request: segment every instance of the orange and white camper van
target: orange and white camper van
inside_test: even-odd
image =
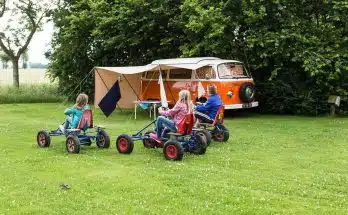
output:
[[[200,57],[198,58],[184,58],[156,60],[150,64],[142,66],[116,67],[95,67],[95,104],[97,105],[99,102],[108,91],[116,80],[119,80],[122,97],[118,104],[120,107],[131,108],[136,100],[161,100],[160,94],[159,75],[161,73],[167,99],[171,105],[175,104],[178,98],[178,92],[183,89],[190,90],[193,100],[200,101],[207,99],[207,95],[202,95],[202,88],[206,90],[207,85],[212,84],[216,85],[218,93],[222,99],[226,109],[235,109],[250,108],[258,106],[258,102],[255,99],[255,90],[254,81],[242,62],[234,60],[228,60],[212,57]]]
[[[142,74],[141,83],[141,99],[145,100],[160,99],[160,93],[158,81],[159,71],[161,71],[167,98],[170,104],[174,104],[178,98],[178,92],[183,89],[187,89],[191,92],[192,98],[198,101],[206,100],[207,95],[199,95],[198,89],[200,84],[206,90],[207,85],[213,84],[217,86],[218,93],[221,97],[226,109],[234,109],[249,108],[258,106],[258,102],[255,99],[255,92],[254,81],[244,66],[242,62],[231,60],[227,60],[211,57],[206,57],[202,58],[189,58],[167,59],[153,61],[151,65],[165,65],[156,71],[147,71]],[[170,65],[170,67],[177,67],[173,69],[166,69],[166,65]],[[191,70],[188,65],[194,65]]]

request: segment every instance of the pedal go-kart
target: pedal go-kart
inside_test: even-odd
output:
[[[93,119],[91,110],[85,110],[78,125],[77,129],[66,129],[64,133],[59,129],[51,131],[48,131],[44,129],[38,132],[37,137],[37,142],[38,146],[42,148],[49,147],[51,142],[51,136],[59,136],[66,135],[66,149],[68,153],[76,153],[76,154],[80,152],[80,145],[86,145],[90,146],[92,144],[92,140],[95,140],[98,148],[109,148],[110,144],[110,140],[109,136],[102,127],[96,127],[94,131],[95,135],[89,135],[86,130],[93,128]]]
[[[194,118],[193,113],[186,115],[182,122],[182,126],[179,127],[177,133],[172,132],[168,132],[168,130],[164,129],[161,136],[161,142],[158,142],[150,137],[150,133],[156,133],[153,131],[148,131],[143,134],[144,131],[153,124],[155,124],[156,120],[153,121],[135,134],[131,136],[125,134],[118,136],[116,141],[116,145],[118,152],[124,154],[128,154],[132,153],[134,145],[133,141],[142,140],[144,147],[149,148],[163,148],[163,154],[167,160],[182,160],[185,152],[190,152],[194,154],[200,155],[205,154],[207,146],[207,142],[205,136],[200,132],[196,132],[192,130],[194,122]]]
[[[192,130],[196,130],[200,132],[204,133],[205,136],[207,140],[207,144],[209,145],[212,139],[219,142],[227,142],[229,138],[229,132],[227,128],[223,125],[224,121],[224,106],[221,106],[218,110],[218,111],[214,120],[212,123],[200,123]]]

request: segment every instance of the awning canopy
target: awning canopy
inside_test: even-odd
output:
[[[142,66],[138,66],[122,67],[96,67],[96,69],[100,69],[105,70],[112,72],[123,74],[135,74],[144,72],[153,70],[154,69],[158,66],[157,65],[153,65],[149,64],[149,65]]]
[[[171,69],[182,68],[191,70],[195,70],[202,67],[209,65],[207,64],[156,64],[147,64],[149,65],[142,66],[138,66],[120,67],[96,67],[96,69],[100,69],[122,74],[133,74],[142,73],[147,71],[151,71],[166,70]]]

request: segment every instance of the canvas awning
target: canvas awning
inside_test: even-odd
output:
[[[142,66],[138,66],[120,67],[96,67],[97,70],[106,70],[110,72],[113,72],[121,74],[135,74],[144,72],[153,70],[154,69],[158,66],[157,65],[153,65],[149,64],[148,65]]]
[[[97,70],[104,70],[121,74],[133,74],[142,73],[148,71],[168,70],[169,69],[182,68],[186,69],[195,70],[202,67],[209,65],[207,64],[191,64],[187,63],[189,64],[161,64],[163,65],[150,64],[143,66],[139,66],[119,67],[96,67]]]
[[[139,100],[141,93],[141,73],[149,71],[154,71],[183,68],[183,69],[194,70],[209,65],[208,63],[177,63],[169,62],[172,64],[150,64],[143,66],[116,67],[95,67],[95,104],[97,105],[109,90],[117,79],[121,81],[119,82],[122,94],[121,98],[118,104],[121,107],[130,108],[134,105],[134,101]]]

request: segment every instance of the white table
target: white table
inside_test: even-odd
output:
[[[149,104],[150,112],[149,110],[150,114],[150,119],[152,116],[151,116],[152,114],[152,109],[150,108],[153,108],[153,115],[154,119],[156,119],[156,111],[157,111],[156,107],[161,105],[161,101],[155,101],[151,100],[151,101],[144,100],[142,101],[134,101],[135,106],[134,107],[134,119],[136,119],[137,105],[138,107],[141,103],[148,104]]]

